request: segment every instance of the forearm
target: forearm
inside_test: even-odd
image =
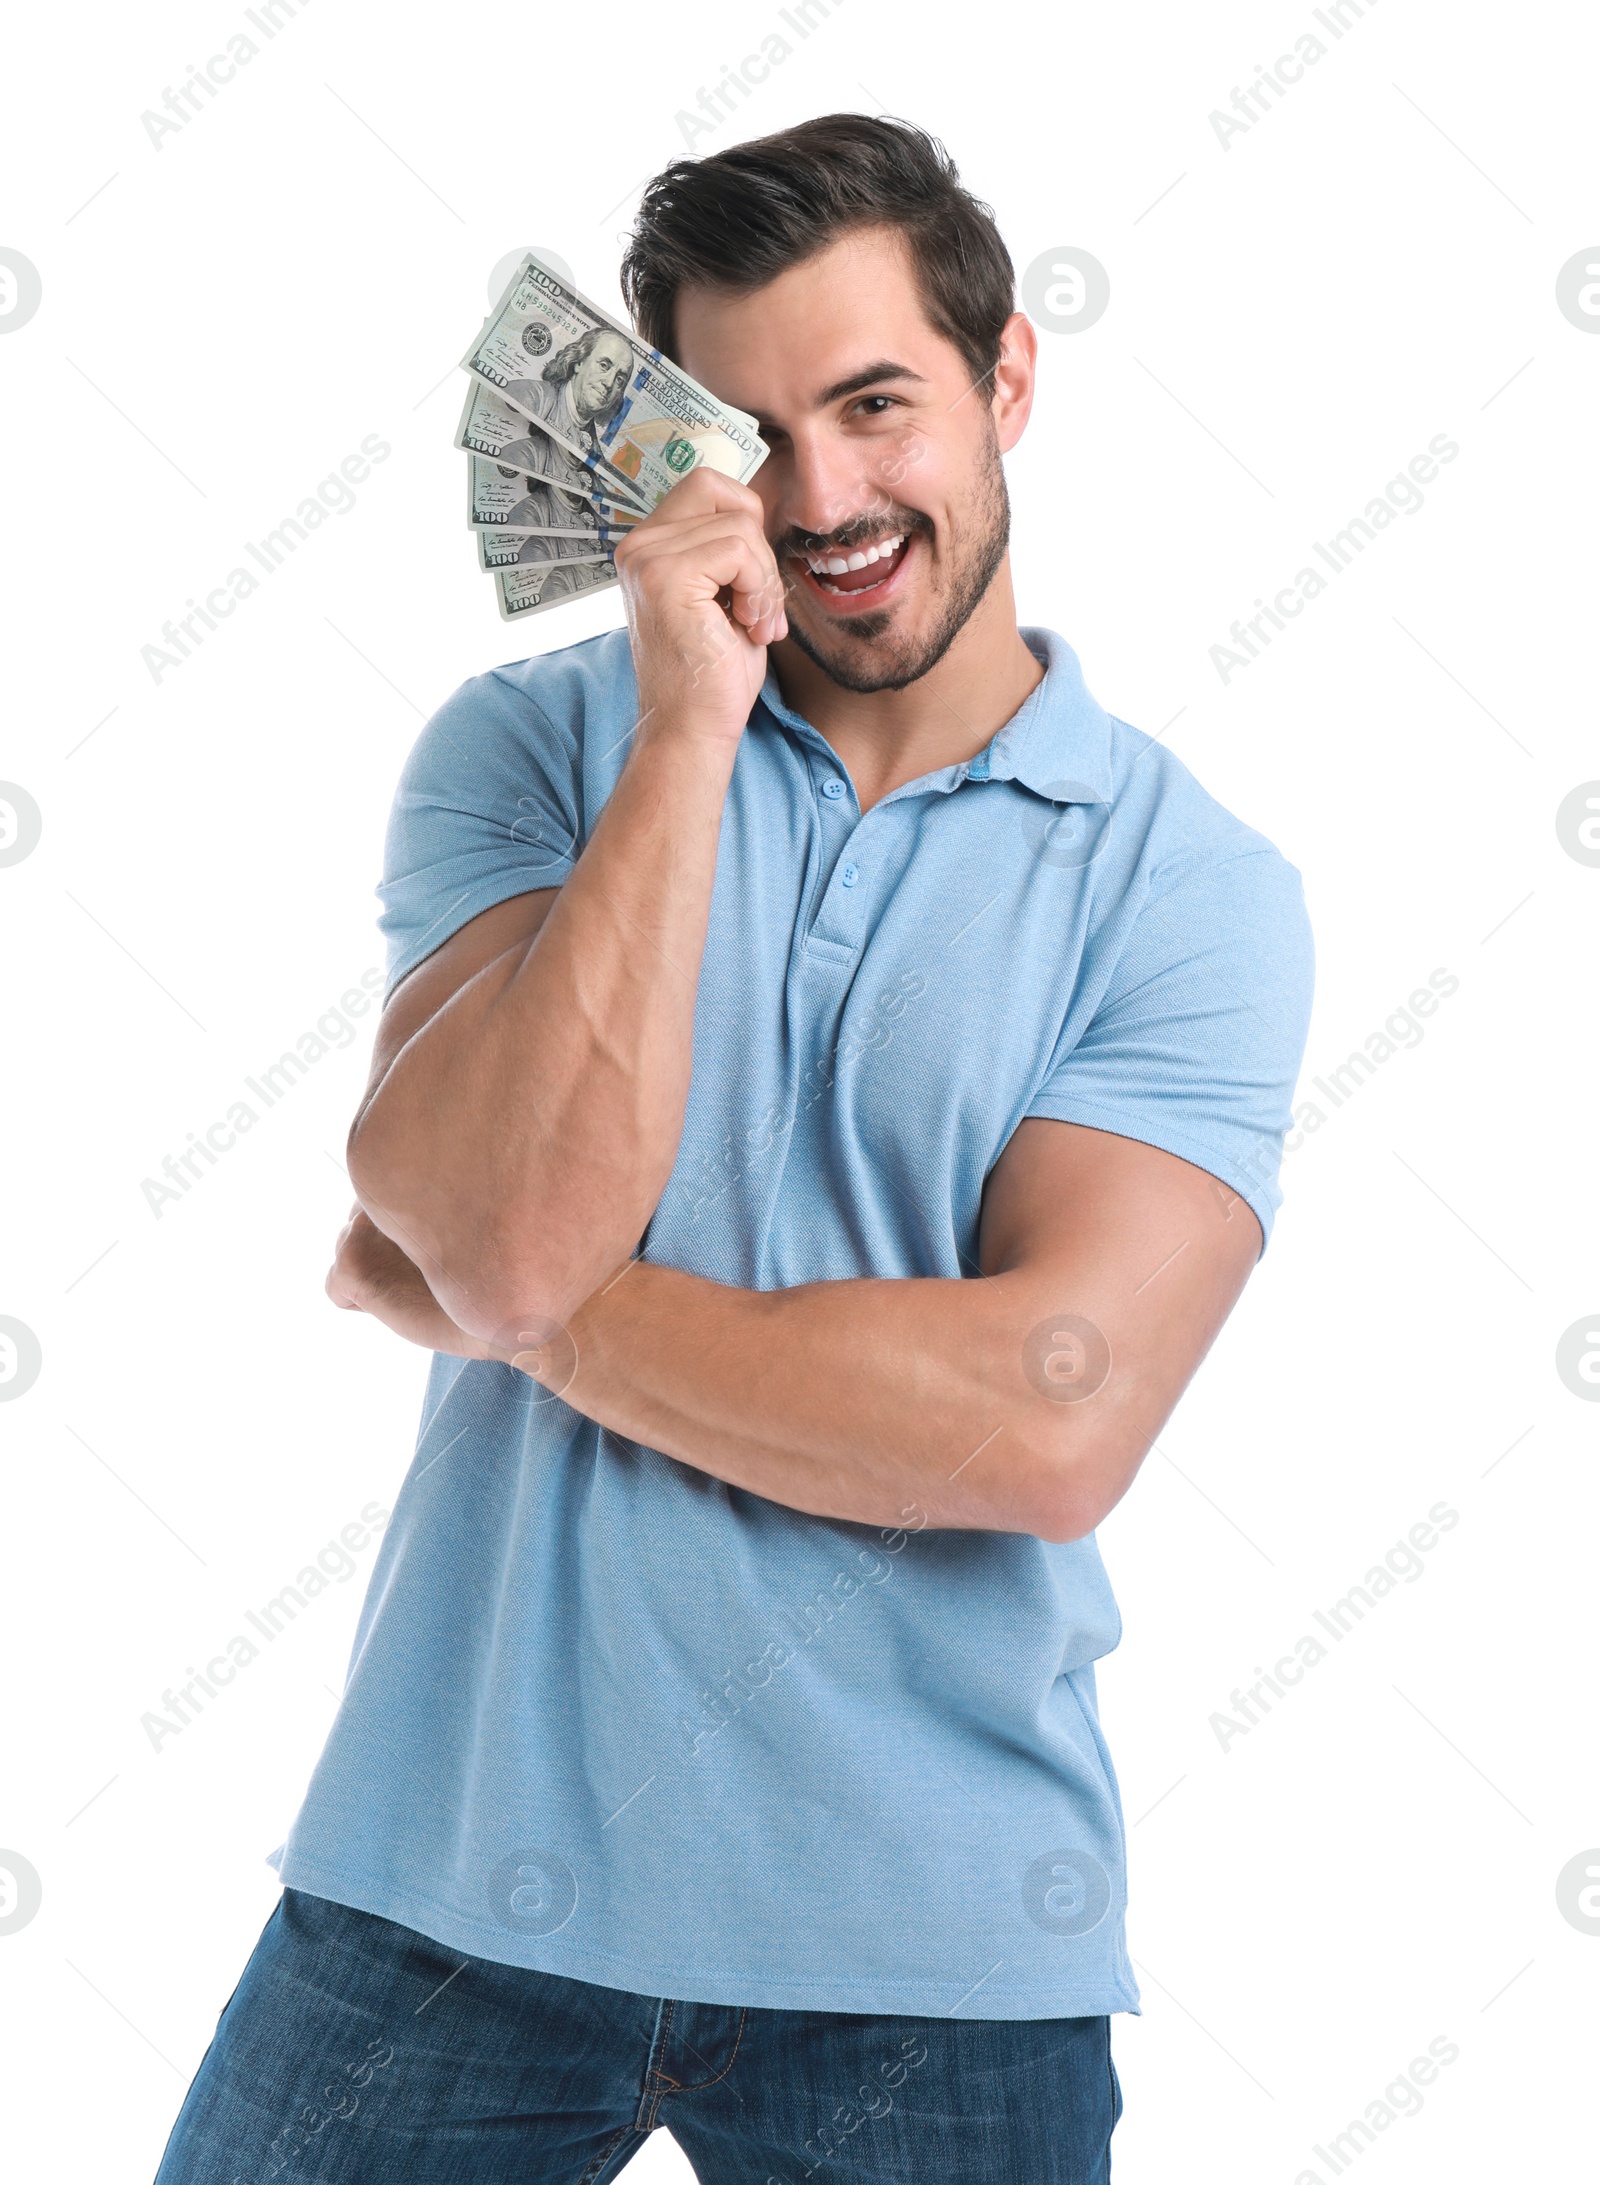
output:
[[[744,1490],[811,1514],[866,1524],[899,1523],[1032,1533],[1055,1542],[1084,1538],[1118,1502],[1225,1320],[1260,1254],[1261,1225],[1231,1204],[1220,1213],[1209,1173],[1140,1140],[1033,1118],[1021,1125],[986,1182],[977,1279],[851,1279],[758,1293],[642,1261],[622,1259],[561,1328],[492,1354],[520,1367],[599,1424]],[[329,1294],[370,1311],[410,1339],[465,1356],[485,1355],[442,1320],[419,1272],[361,1216],[342,1236]]]
[[[460,1357],[514,1364],[595,1422],[723,1481],[809,1514],[856,1522],[1024,1532],[1063,1542],[1084,1537],[1120,1497],[1178,1391],[1136,1370],[1111,1376],[1109,1350],[1100,1362],[1070,1348],[1072,1315],[1048,1310],[1063,1281],[1038,1267],[1014,1267],[979,1280],[897,1278],[835,1281],[767,1292],[738,1289],[645,1261],[625,1260],[562,1328],[548,1327],[490,1345],[453,1325],[414,1263],[357,1208],[341,1236],[326,1288],[336,1304],[366,1312],[412,1343]]]
[[[478,1337],[492,1336],[513,1316],[565,1319],[640,1239],[677,1156],[691,1069],[695,998],[709,912],[721,813],[734,750],[654,725],[640,736],[586,848],[532,940],[491,961],[410,1038],[373,1091],[352,1132],[348,1163],[359,1196],[375,1221],[424,1267],[430,1287],[456,1323]]]
[[[1090,1465],[1090,1420],[1040,1394],[1025,1371],[1024,1343],[1051,1306],[1034,1277],[1020,1272],[983,1279],[841,1280],[764,1293],[737,1289],[636,1260],[582,1306],[570,1321],[578,1367],[560,1392],[567,1403],[604,1426],[734,1485],[810,1514],[872,1524],[900,1523],[919,1510],[932,1527],[1002,1530],[1070,1539],[1093,1528],[1087,1477],[1079,1498],[1073,1470]]]
[[[1073,1451],[1062,1441],[1059,1408],[1038,1398],[1024,1371],[1019,1328],[1038,1321],[1037,1279],[1017,1273],[986,1280],[852,1280],[767,1292],[737,1289],[644,1261],[625,1262],[540,1349],[488,1345],[453,1324],[410,1259],[357,1208],[341,1234],[326,1289],[336,1304],[367,1313],[409,1341],[450,1355],[515,1363],[596,1423],[734,1485],[811,1514],[853,1521],[1058,1533],[1067,1499],[1058,1490]]]

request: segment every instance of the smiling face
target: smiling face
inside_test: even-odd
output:
[[[766,532],[785,580],[790,637],[834,682],[857,692],[901,688],[930,671],[982,607],[1007,553],[1009,509],[1000,455],[1019,438],[1031,399],[1033,335],[1020,313],[1006,325],[1001,366],[978,385],[966,357],[926,316],[908,245],[896,229],[856,230],[746,296],[701,286],[685,288],[676,301],[676,338],[683,367],[726,401],[754,413],[772,453],[750,483],[764,504]]]
[[[630,346],[622,337],[602,331],[574,375],[572,383],[574,406],[580,416],[590,418],[607,413],[620,398],[632,367],[633,358]]]

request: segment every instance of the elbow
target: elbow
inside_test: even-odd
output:
[[[463,1260],[447,1245],[440,1254],[419,1243],[409,1247],[437,1301],[457,1328],[499,1352],[513,1353],[550,1346],[569,1348],[572,1340],[565,1324],[573,1309],[571,1300],[558,1293],[547,1271],[516,1262],[486,1265],[480,1253]]]
[[[513,1353],[555,1345],[564,1352],[574,1342],[567,1325],[599,1280],[574,1279],[546,1255],[530,1255],[525,1240],[485,1219],[478,1226],[418,1244],[411,1256],[428,1253],[423,1272],[438,1301],[458,1328],[497,1350]]]
[[[425,1274],[437,1298],[458,1328],[495,1348],[513,1351],[539,1348],[554,1340],[569,1341],[565,1324],[581,1299],[544,1258],[531,1256],[525,1243],[486,1218],[475,1225],[418,1242],[414,1255],[426,1251]]]
[[[357,1200],[374,1226],[416,1265],[437,1301],[458,1328],[484,1342],[495,1343],[509,1333],[557,1325],[561,1318],[548,1269],[530,1262],[526,1246],[487,1208],[463,1203],[466,1194],[418,1181],[430,1176],[429,1162],[397,1145],[382,1116],[368,1106],[352,1126],[347,1140],[346,1167]]]
[[[385,1129],[382,1116],[369,1098],[358,1113],[347,1135],[345,1160],[347,1173],[359,1202],[381,1228],[389,1226],[379,1218],[382,1211],[404,1217],[403,1193],[399,1187],[389,1134]]]
[[[450,1314],[464,1329],[497,1349],[513,1353],[555,1345],[566,1350],[573,1342],[566,1324],[576,1302],[558,1290],[545,1272],[532,1270],[511,1279],[495,1278],[475,1281],[469,1288],[450,1287],[459,1300],[460,1310]]]
[[[504,1176],[453,1161],[449,1144],[433,1145],[388,1116],[380,1099],[359,1113],[347,1139],[346,1164],[356,1197],[373,1222],[420,1267],[434,1296],[458,1328],[482,1341],[515,1350],[537,1347],[564,1329],[582,1303],[613,1276],[632,1250],[606,1212],[545,1203],[536,1191],[509,1189]]]
[[[375,1229],[403,1252],[424,1275],[436,1296],[460,1327],[467,1328],[458,1311],[460,1282],[451,1283],[451,1297],[441,1287],[439,1276],[454,1270],[461,1256],[455,1239],[442,1233],[435,1218],[437,1207],[430,1209],[409,1182],[405,1168],[396,1160],[385,1131],[374,1126],[369,1110],[351,1127],[346,1146],[346,1170],[356,1199]]]
[[[1094,1533],[1103,1513],[1094,1512],[1077,1496],[1058,1495],[1042,1500],[1035,1514],[1035,1521],[1029,1528],[1033,1535],[1046,1543],[1064,1545],[1076,1543]]]
[[[1046,1543],[1070,1545],[1091,1536],[1120,1498],[1122,1488],[1110,1483],[1121,1474],[1116,1453],[1089,1444],[1086,1437],[1076,1436],[1069,1447],[1057,1441],[1048,1446],[1030,1448],[1027,1472],[1031,1484],[1027,1530]]]

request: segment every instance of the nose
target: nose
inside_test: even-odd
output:
[[[887,510],[893,502],[874,475],[872,446],[824,431],[795,433],[792,438],[776,514],[779,524],[818,536],[828,536],[875,510]]]

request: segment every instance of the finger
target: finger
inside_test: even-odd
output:
[[[759,496],[749,487],[707,465],[700,465],[689,472],[664,497],[646,523],[655,523],[666,511],[675,517],[710,511],[742,512],[751,514],[759,524],[763,513]],[[635,530],[645,529],[642,522]]]
[[[647,568],[658,573],[665,565],[686,563],[704,598],[725,588],[731,593],[733,617],[755,642],[764,643],[786,631],[785,584],[764,534],[756,525],[720,514],[674,525],[652,541],[640,540],[625,559],[619,549],[618,573],[637,582]]]
[[[722,583],[736,583],[744,594],[764,594],[763,604],[768,612],[782,604],[787,586],[758,517],[739,513],[716,512],[677,522],[648,539],[641,533],[626,555],[618,549],[619,568],[634,563],[645,566],[684,554],[699,555],[709,550],[718,557],[718,567],[727,567],[725,541],[738,540],[748,551],[738,577],[722,577]],[[754,578],[745,582],[749,570],[755,570]]]
[[[692,471],[661,500],[653,514],[632,528],[616,549],[618,568],[625,568],[628,557],[659,543],[670,532],[675,534],[686,521],[717,516],[747,523],[764,542],[764,511],[759,497],[750,488],[706,465]],[[741,588],[735,592],[734,615],[757,643],[766,643],[788,632],[781,588],[774,586],[768,591],[757,585],[751,592]]]
[[[655,519],[617,544],[614,557],[622,568],[632,563],[648,563],[677,552],[687,544],[695,544],[727,535],[738,535],[747,540],[756,556],[765,556],[776,568],[776,560],[767,541],[759,511],[707,510],[681,512],[673,521],[655,528]]]

